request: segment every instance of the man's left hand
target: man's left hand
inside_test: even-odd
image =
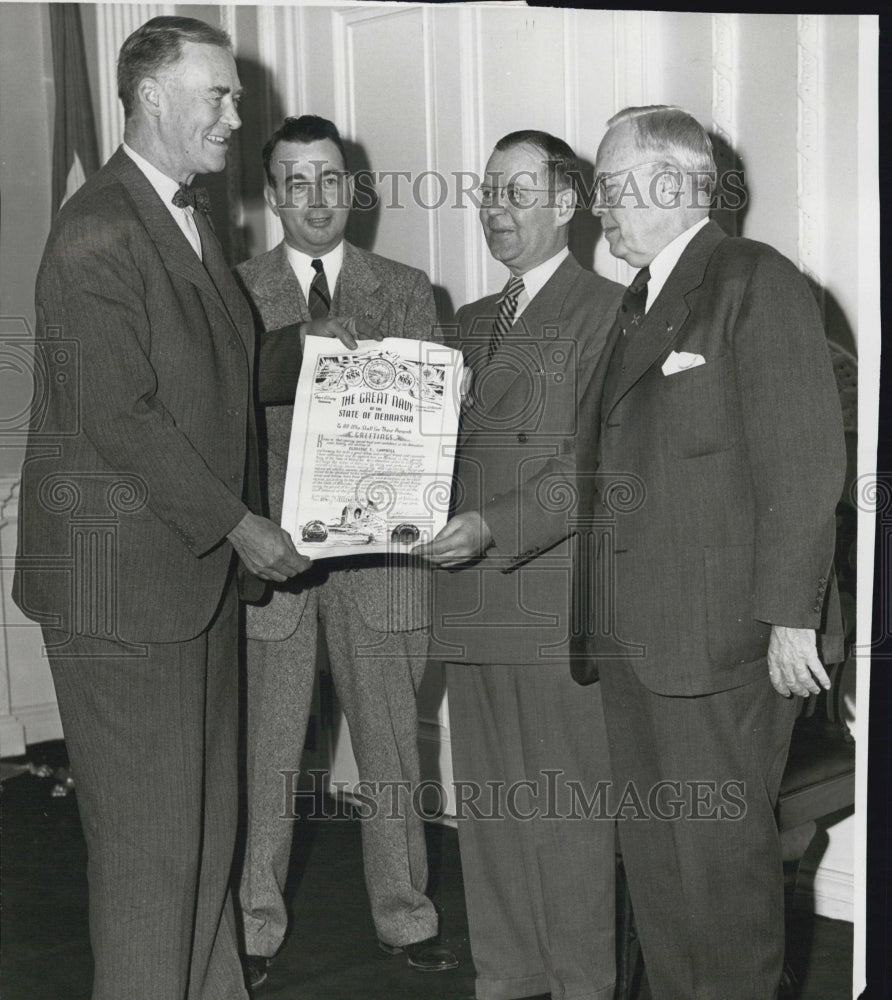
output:
[[[792,694],[806,697],[810,694],[817,694],[820,690],[818,683],[825,689],[830,689],[831,682],[817,655],[815,630],[772,625],[767,656],[771,683],[778,692],[788,698]]]
[[[413,554],[417,555],[436,565],[446,567],[463,563],[480,555],[492,542],[491,532],[479,512],[469,511],[458,514],[451,518],[432,541],[416,545],[412,550]]]

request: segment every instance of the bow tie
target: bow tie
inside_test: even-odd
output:
[[[205,188],[201,187],[191,187],[181,184],[171,200],[174,206],[181,208],[191,207],[196,210],[206,213],[210,213],[210,198]]]

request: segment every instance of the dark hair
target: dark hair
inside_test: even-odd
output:
[[[263,147],[262,158],[266,178],[270,186],[274,186],[275,181],[271,169],[271,159],[275,146],[280,142],[292,142],[309,143],[326,139],[332,141],[340,152],[346,169],[346,153],[339,131],[333,122],[320,116],[307,114],[299,117],[286,117],[280,127],[276,129]]]
[[[574,187],[579,175],[579,162],[572,148],[563,140],[543,131],[535,130],[521,130],[507,134],[497,141],[494,150],[502,152],[523,144],[531,145],[541,152],[543,159],[548,164],[549,174],[549,183],[559,190],[569,187]]]
[[[118,58],[117,75],[118,95],[123,104],[125,119],[131,116],[136,105],[136,89],[140,81],[146,77],[156,74],[163,68],[177,61],[181,56],[184,41],[212,45],[232,51],[232,43],[227,33],[200,20],[177,16],[159,16],[149,20],[130,35],[123,44]]]

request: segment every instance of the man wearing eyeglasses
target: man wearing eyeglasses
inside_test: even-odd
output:
[[[490,253],[510,272],[506,288],[458,310],[461,346],[474,375],[470,402],[463,411],[458,452],[455,514],[434,541],[416,550],[435,563],[434,654],[445,660],[463,876],[478,1000],[499,1000],[550,995],[578,1000],[610,1000],[614,991],[614,833],[608,817],[588,818],[579,794],[590,800],[609,773],[599,689],[574,686],[568,668],[570,558],[567,537],[514,573],[494,546],[469,562],[480,549],[481,512],[491,497],[514,489],[533,476],[550,457],[571,447],[576,432],[577,390],[589,380],[621,298],[621,287],[582,268],[568,250],[569,227],[577,205],[572,179],[578,168],[575,154],[563,140],[539,131],[522,131],[501,138],[488,161],[481,189],[479,215]],[[567,525],[566,497],[544,494],[510,528],[513,554],[524,520],[558,512]]]
[[[593,614],[589,629],[579,629],[571,660],[576,680],[601,687],[614,784],[636,790],[636,805],[618,817],[620,843],[651,992],[656,1000],[762,1000],[777,996],[784,956],[783,888],[780,845],[774,810],[800,697],[831,686],[824,665],[842,659],[839,611],[833,577],[835,509],[844,481],[845,457],[839,401],[819,310],[804,278],[791,262],[763,243],[728,237],[707,217],[717,179],[710,138],[695,119],[679,108],[627,108],[612,118],[597,153],[598,199],[594,207],[612,253],[640,270],[629,287],[594,376],[582,396],[574,462],[558,456],[535,479],[489,501],[476,528],[481,541],[507,553],[513,540],[506,530],[550,476],[578,483],[577,523],[612,526],[605,545],[581,544],[574,606]],[[554,529],[545,518],[529,523],[511,565],[552,544]]]
[[[247,609],[248,747],[248,832],[240,894],[247,953],[247,975],[255,989],[267,979],[269,961],[282,944],[288,920],[282,894],[288,867],[293,825],[288,817],[293,791],[287,776],[299,769],[313,689],[318,631],[321,626],[334,683],[348,723],[360,780],[374,789],[372,814],[361,822],[365,877],[379,946],[391,954],[405,953],[409,966],[424,971],[443,971],[458,965],[453,953],[435,941],[439,919],[426,893],[427,859],[422,819],[412,808],[411,792],[419,781],[416,694],[426,665],[429,616],[429,570],[365,555],[361,560],[328,560],[309,571],[298,586],[278,588],[268,604]],[[263,148],[266,202],[283,223],[284,241],[275,248],[238,266],[238,276],[254,309],[259,341],[257,376],[260,399],[273,402],[264,409],[268,499],[273,519],[281,517],[294,396],[303,339],[308,335],[333,337],[352,349],[359,337],[406,337],[428,340],[435,336],[436,313],[430,281],[422,271],[358,249],[343,239],[354,195],[343,144],[335,124],[316,115],[286,118]],[[287,384],[284,371],[294,375],[287,392],[275,400],[270,383]]]

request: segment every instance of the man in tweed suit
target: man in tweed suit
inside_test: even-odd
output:
[[[60,211],[49,237],[37,280],[37,352],[47,373],[45,407],[34,407],[24,469],[14,598],[25,613],[42,624],[88,849],[90,938],[95,962],[92,1000],[245,1000],[229,886],[237,820],[237,555],[257,576],[280,581],[309,565],[279,526],[250,512],[260,504],[251,390],[255,335],[249,309],[233,280],[196,192],[185,188],[195,174],[222,171],[230,136],[241,125],[237,109],[241,88],[227,35],[191,18],[157,17],[126,39],[118,62],[118,85],[125,112],[124,144]],[[257,597],[258,579],[246,575],[242,595]]]
[[[429,570],[419,564],[386,565],[383,556],[324,560],[296,587],[279,587],[268,605],[248,608],[248,836],[240,890],[250,980],[257,986],[266,978],[267,961],[281,945],[288,923],[282,895],[292,839],[288,774],[299,768],[313,686],[318,628],[321,623],[336,688],[347,719],[361,781],[418,783],[416,693],[427,663]],[[267,380],[289,367],[298,373],[302,337],[308,334],[337,337],[351,347],[359,335],[432,338],[436,319],[431,285],[423,272],[353,247],[343,239],[352,200],[352,184],[346,168],[344,148],[335,124],[314,115],[286,119],[263,149],[267,202],[282,222],[286,237],[278,247],[237,267],[238,276],[254,308],[261,345],[257,376],[263,395]],[[376,796],[376,814],[361,823],[365,877],[379,944],[390,953],[406,952],[410,966],[435,972],[456,966],[455,955],[434,942],[439,918],[426,894],[427,862],[423,825],[405,794],[392,810],[392,789]],[[272,518],[280,519],[292,416],[293,392],[265,409],[268,500]]]

